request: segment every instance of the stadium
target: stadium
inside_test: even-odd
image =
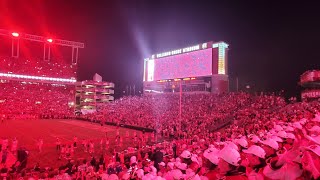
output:
[[[298,84],[302,89],[300,102],[293,97],[289,99],[276,92],[263,92],[231,91],[230,80],[233,74],[231,66],[237,59],[232,52],[238,50],[235,41],[230,39],[214,41],[199,41],[191,37],[187,40],[174,44],[167,42],[160,48],[154,48],[144,40],[138,28],[134,27],[134,34],[139,40],[132,49],[139,51],[139,57],[143,57],[139,63],[131,62],[127,64],[106,53],[107,46],[99,46],[71,40],[64,40],[58,36],[50,36],[48,32],[34,35],[23,31],[0,29],[0,179],[52,179],[67,180],[71,179],[124,180],[221,180],[225,179],[238,180],[254,179],[259,180],[311,180],[320,178],[320,103],[319,84],[320,70],[312,63],[312,70],[300,71],[296,79],[300,78]],[[126,79],[115,83],[111,82],[112,78],[95,73],[92,79],[85,79],[79,76],[100,69],[116,76],[123,75],[114,70],[125,66],[135,70],[130,74],[126,68]],[[118,84],[135,84],[127,77],[133,74],[140,78],[139,82],[143,90],[141,94],[131,92],[119,97],[115,95],[123,89],[117,89]],[[127,55],[128,60],[133,58],[124,41],[118,41],[122,37],[114,36],[118,43],[110,43],[110,50]],[[115,61],[114,66],[100,67],[94,49],[100,49],[111,58],[103,61]],[[91,66],[79,69],[83,56],[91,45],[90,51],[86,55]],[[261,60],[252,68],[245,64],[250,71],[259,65],[266,66]],[[106,43],[100,35],[105,33],[97,32],[94,37]],[[260,48],[269,54],[274,50]],[[135,64],[141,66],[141,72],[135,69]],[[160,53],[159,49],[174,49]],[[90,30],[83,27],[84,34]],[[267,76],[272,77],[273,72],[268,72]],[[157,35],[151,36],[156,41]],[[241,85],[251,88],[246,83]],[[71,32],[68,37],[74,37]],[[184,47],[175,49],[171,47]]]

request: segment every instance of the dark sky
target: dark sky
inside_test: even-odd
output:
[[[320,36],[320,4],[315,1],[295,3],[291,1],[251,1],[235,1],[231,3],[209,0],[203,1],[171,0],[165,1],[149,0],[141,1],[131,0],[125,1],[94,0],[0,0],[0,29],[13,29],[38,35],[51,34],[58,38],[84,42],[86,47],[80,50],[79,71],[79,80],[90,79],[95,72],[101,74],[105,80],[115,82],[117,87],[122,87],[126,84],[142,84],[143,58],[156,53],[210,41],[225,41],[230,45],[229,58],[229,71],[231,79],[238,77],[242,86],[249,84],[257,90],[275,91],[283,89],[292,94],[297,92],[299,76],[306,70],[320,68],[320,52],[319,48]]]

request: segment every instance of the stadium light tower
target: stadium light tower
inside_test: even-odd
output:
[[[50,61],[51,54],[50,56],[51,49],[50,44],[54,43],[53,42],[53,39],[52,38],[48,38],[46,39],[47,43],[44,43],[44,50],[43,57],[44,55],[44,60],[49,61]]]
[[[15,37],[19,37],[19,33],[15,32],[12,32],[12,36]]]
[[[50,37],[49,39],[48,37],[47,42],[52,43],[53,41]]]
[[[21,39],[17,37],[19,37],[19,33],[15,32],[13,32],[11,33],[12,37],[12,57],[17,57],[15,58],[19,57],[19,39]]]
[[[79,48],[84,48],[84,43],[72,41],[58,39],[54,39],[47,37],[35,35],[24,33],[19,33],[15,31],[0,29],[0,36],[7,36],[11,37],[12,41],[12,57],[18,58],[19,56],[19,50],[20,44],[18,43],[22,40],[23,41],[27,40],[30,41],[40,42],[44,44],[44,60],[50,60],[50,54],[49,49],[51,44],[62,46],[71,47],[72,49],[72,64],[76,66],[78,59],[78,54]]]

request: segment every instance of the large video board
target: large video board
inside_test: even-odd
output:
[[[212,74],[212,49],[211,48],[187,53],[173,56],[166,57],[159,59],[154,60],[154,80],[172,79],[177,78],[192,77],[207,76]]]
[[[227,43],[221,42],[212,44],[208,43],[204,43],[200,45],[190,47],[153,55],[149,58],[145,59],[144,64],[144,81],[148,81],[148,82],[161,80],[181,78],[192,77],[197,77],[210,76],[214,74],[227,74],[226,67],[226,50],[228,47]]]

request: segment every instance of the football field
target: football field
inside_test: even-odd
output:
[[[115,147],[117,152],[125,149],[130,146],[133,147],[133,133],[136,131],[139,137],[141,131],[134,130],[125,128],[120,128],[120,136],[123,137],[123,145],[120,147],[115,145],[116,127],[104,125],[77,120],[56,120],[50,119],[48,120],[10,120],[0,123],[0,138],[9,138],[9,146],[10,146],[14,137],[16,137],[18,141],[18,147],[25,147],[29,151],[28,162],[28,167],[33,167],[38,161],[41,167],[57,167],[66,163],[68,161],[63,158],[59,161],[59,151],[56,150],[56,138],[61,139],[61,144],[65,144],[69,145],[73,144],[73,139],[76,135],[78,139],[78,147],[74,151],[74,158],[72,159],[90,158],[90,154],[84,151],[81,144],[83,139],[90,140],[94,142],[95,149],[94,154],[97,159],[102,154],[111,154]],[[100,148],[100,140],[105,139],[106,133],[110,141],[109,149]],[[37,145],[40,138],[43,139],[43,145],[42,152],[40,153]],[[127,130],[130,138],[125,138]],[[105,143],[103,143],[104,147]]]

